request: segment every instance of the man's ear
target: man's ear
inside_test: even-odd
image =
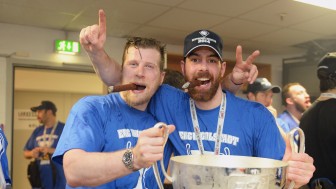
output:
[[[252,92],[248,92],[247,95],[248,100],[255,101],[255,96]]]
[[[221,77],[225,77],[224,76],[226,69],[226,62],[222,62],[224,63],[221,63]]]
[[[163,83],[166,72],[164,71],[160,73],[161,80],[160,84],[162,84]]]
[[[293,104],[294,103],[292,99],[293,98],[287,97],[289,98],[286,98],[285,102],[286,100],[286,104]]]
[[[182,59],[180,62],[180,64],[182,73],[185,77],[185,63]]]

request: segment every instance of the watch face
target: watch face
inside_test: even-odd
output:
[[[133,155],[131,150],[127,150],[124,154],[122,160],[126,167],[130,169],[133,169]]]

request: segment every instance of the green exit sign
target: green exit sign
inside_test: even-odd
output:
[[[55,51],[59,53],[68,54],[76,54],[80,52],[80,47],[79,42],[66,40],[55,40]]]

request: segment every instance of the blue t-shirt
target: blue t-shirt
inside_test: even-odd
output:
[[[224,92],[227,102],[226,109],[223,132],[221,142],[220,154],[227,155],[235,155],[261,157],[281,160],[285,151],[285,143],[278,129],[273,116],[264,106],[258,103],[245,100],[235,96],[229,92]],[[168,85],[162,85],[151,100],[150,105],[150,110],[156,117],[159,120],[176,126],[176,130],[168,137],[175,148],[175,155],[187,155],[197,153],[198,149],[197,141],[195,136],[190,111],[189,95]],[[210,110],[203,110],[196,108],[197,116],[205,152],[214,152],[218,117],[220,106]]]
[[[53,157],[53,160],[61,164],[65,152],[72,149],[81,149],[87,152],[112,152],[128,148],[134,147],[137,142],[139,133],[144,130],[153,127],[158,121],[150,114],[146,111],[141,111],[133,108],[126,104],[118,92],[103,96],[97,96],[85,97],[77,102],[73,107],[67,119],[65,128],[62,135]],[[117,188],[128,189],[134,188],[141,183],[142,188],[158,188],[153,171],[153,167],[142,169],[108,183],[93,188],[107,189],[113,189]],[[168,160],[171,154],[171,149],[169,143],[167,143],[165,151],[166,160],[165,163],[166,168],[168,165]],[[141,178],[139,178],[141,171],[143,174]],[[161,172],[161,180],[163,181],[163,175]],[[93,187],[78,187],[81,188],[91,188]],[[68,184],[66,188],[71,188]]]
[[[64,173],[63,168],[61,165],[55,164],[51,165],[50,162],[46,161],[42,161],[38,160],[40,163],[40,168],[39,166],[42,187],[44,188],[57,189],[64,189],[65,187],[66,182]],[[50,144],[51,142],[51,148],[56,148],[56,147],[58,143],[64,127],[64,123],[60,122],[58,122],[54,132],[52,136],[48,137],[43,137],[44,129],[44,125],[39,126],[35,129],[25,145],[24,150],[28,150],[30,151],[34,149],[36,147],[40,147],[45,146],[45,142],[49,143],[49,139],[51,139]],[[55,185],[53,182],[53,170],[52,166],[55,166],[56,173],[55,178]],[[48,128],[45,133],[49,136],[52,131],[53,128]]]
[[[7,184],[11,184],[11,180],[9,174],[8,161],[6,153],[7,148],[8,144],[8,142],[2,129],[0,127],[0,157],[2,169],[5,180]]]
[[[295,128],[299,127],[299,125],[294,119],[290,113],[286,110],[282,113],[283,114],[278,115],[278,118],[282,120],[282,121],[286,123],[286,125],[284,125],[283,129],[286,133],[290,131]]]

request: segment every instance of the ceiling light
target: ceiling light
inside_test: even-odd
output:
[[[295,1],[308,4],[316,6],[325,8],[329,9],[336,10],[336,1],[332,0],[293,0]]]

